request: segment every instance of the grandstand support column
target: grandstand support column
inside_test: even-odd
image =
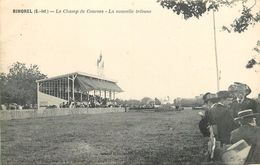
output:
[[[109,92],[109,100],[111,100],[112,96],[112,92],[110,90]]]
[[[93,94],[94,96],[93,95],[94,98],[94,102],[96,100],[95,93],[95,89]]]
[[[40,103],[39,98],[39,82],[37,82],[37,109],[38,111],[40,106],[39,103]]]
[[[72,98],[74,102],[75,98],[74,100],[75,97],[74,92],[74,81],[75,79],[73,77],[72,82]]]
[[[74,84],[75,78],[78,76],[76,75],[72,75],[72,77],[71,79],[68,75],[68,102],[70,100],[69,95],[70,91],[69,90],[69,80],[72,80],[72,99],[74,102],[75,98],[74,92],[75,94]]]
[[[100,89],[99,91],[100,99],[102,96],[101,90]]]
[[[66,84],[68,84],[67,89],[68,101],[68,103],[70,99],[69,98],[69,75],[67,78],[68,83]]]
[[[80,100],[82,103],[82,92],[80,92]]]
[[[104,90],[104,97],[106,100],[106,90]]]
[[[74,83],[77,75],[73,75],[72,78],[72,98],[74,102],[75,100],[75,94]]]
[[[115,90],[113,93],[113,100],[115,100]]]

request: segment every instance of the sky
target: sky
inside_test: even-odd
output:
[[[198,19],[194,18],[186,20],[169,10],[163,8],[154,0],[100,0],[47,0],[43,1],[37,0],[2,0],[0,10],[1,23],[0,28],[0,64],[2,72],[8,72],[8,68],[16,61],[28,64],[37,64],[42,72],[50,77],[77,71],[93,74],[97,74],[96,61],[102,51],[105,77],[117,80],[118,84],[124,91],[116,96],[123,99],[140,99],[146,96],[162,98],[168,96],[172,99],[179,97],[193,97],[203,93],[217,91],[214,45],[213,17],[211,12]],[[220,90],[227,90],[228,86],[234,82],[240,82],[248,84],[252,90],[250,97],[256,97],[260,90],[260,68],[246,69],[245,66],[248,60],[255,55],[253,50],[260,35],[260,25],[256,24],[244,33],[229,33],[221,31],[222,25],[230,25],[239,12],[238,7],[224,8],[215,14],[216,24],[217,50],[220,73]],[[35,14],[18,14],[12,13],[12,9],[24,9],[35,9],[62,10],[66,9],[75,10],[136,10],[150,10],[152,13],[140,14],[113,14],[105,13],[101,14],[93,13],[77,14],[71,13]],[[256,3],[256,10],[260,10],[260,3]]]

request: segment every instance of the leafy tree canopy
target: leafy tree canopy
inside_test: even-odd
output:
[[[157,98],[154,99],[155,105],[161,105],[161,101]]]
[[[254,57],[250,60],[248,62],[246,66],[246,68],[248,68],[249,69],[255,67],[253,66],[257,64],[260,65],[260,62],[257,62],[256,60],[257,56]],[[257,52],[256,53],[259,57],[260,53],[260,40],[258,40],[256,45],[253,50],[255,51],[253,52]]]
[[[154,100],[149,97],[145,97],[141,99],[141,103],[144,105],[150,104],[152,102],[154,102],[152,101]]]
[[[246,2],[249,1],[249,0],[157,0],[163,8],[166,8],[171,10],[175,13],[179,15],[183,15],[185,20],[194,17],[199,18],[210,11],[215,10],[213,11],[218,11],[220,7],[225,6],[231,7],[237,3],[241,3],[242,7],[241,13],[240,14],[230,25],[230,27],[224,26],[223,25],[223,30],[228,30],[226,31],[231,32],[232,31],[241,33],[248,29],[249,26],[260,22],[260,11],[255,12],[253,9],[256,5],[256,0],[250,0],[255,2],[252,6],[246,6]]]
[[[6,74],[4,73],[0,73],[0,80],[1,90],[0,94],[1,98],[1,103],[16,103],[21,105],[30,104],[35,104],[36,102],[36,91],[37,89],[36,80],[46,78],[47,76],[43,74],[39,71],[39,67],[36,65],[30,65],[28,68],[25,63],[16,62],[10,67],[9,71],[10,72]]]

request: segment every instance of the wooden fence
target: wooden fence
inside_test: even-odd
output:
[[[93,114],[106,113],[125,112],[125,109],[123,108],[58,108],[56,109],[47,109],[39,110],[35,109],[25,110],[0,110],[0,120],[9,120],[16,119],[35,118],[41,117],[60,116],[76,114]]]

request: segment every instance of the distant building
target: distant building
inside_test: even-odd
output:
[[[77,101],[88,101],[90,96],[97,96],[111,100],[115,99],[115,94],[123,91],[117,84],[115,80],[108,79],[103,77],[92,75],[86,73],[80,72],[76,72],[53,77],[39,80],[37,80],[37,99],[38,109],[41,107],[45,107],[51,105],[55,105],[59,106],[62,103],[72,101],[70,100]]]

